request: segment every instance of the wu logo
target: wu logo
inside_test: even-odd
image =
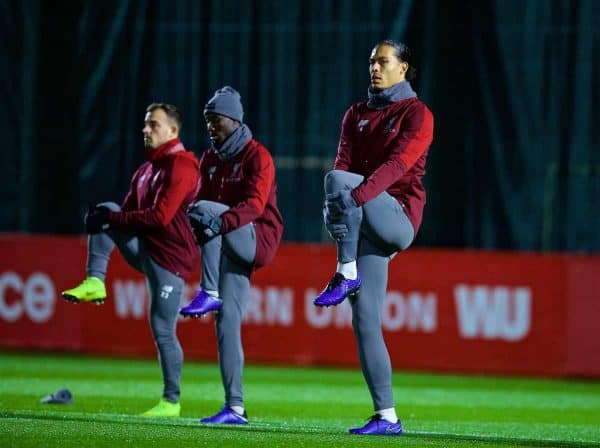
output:
[[[160,297],[165,299],[169,299],[168,298],[170,294],[173,290],[173,286],[169,285],[163,285],[160,292]]]
[[[461,284],[454,288],[454,297],[458,320],[459,331],[462,337],[468,339],[502,340],[514,342],[525,338],[529,332],[531,325],[531,290],[527,287],[518,287],[477,285],[473,286]]]
[[[369,120],[367,119],[361,119],[358,124],[358,128],[359,132],[362,132],[364,127],[369,123]]]

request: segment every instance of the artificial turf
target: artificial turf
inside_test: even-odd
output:
[[[401,446],[418,447],[600,446],[600,381],[489,377],[404,373],[394,374],[394,389],[397,406],[404,428],[404,435],[397,437],[366,437],[346,434],[349,427],[362,425],[372,412],[370,398],[360,371],[318,368],[299,368],[247,365],[244,372],[245,403],[250,419],[250,425],[231,427],[199,425],[198,418],[216,413],[222,404],[223,394],[218,367],[214,364],[185,362],[182,381],[181,418],[145,418],[138,415],[158,402],[162,386],[157,362],[153,360],[128,360],[65,355],[22,354],[11,352],[0,352],[0,447],[85,446],[111,447],[124,446],[183,447],[187,446],[244,447],[250,446],[291,447]],[[69,388],[75,401],[68,405],[40,404],[40,398],[61,388]]]

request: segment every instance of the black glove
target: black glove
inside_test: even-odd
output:
[[[85,231],[89,234],[96,234],[108,230],[110,226],[109,221],[109,214],[110,210],[103,206],[91,206],[89,210],[86,214],[84,218]]]
[[[212,217],[205,214],[193,213],[188,213],[188,219],[192,227],[194,235],[198,244],[202,246],[215,237],[220,234],[220,231],[222,220],[219,216]]]
[[[358,206],[355,200],[351,194],[351,190],[344,189],[332,194],[328,194],[326,198],[326,206],[328,210],[332,217],[338,217],[345,214],[348,214],[355,210]]]

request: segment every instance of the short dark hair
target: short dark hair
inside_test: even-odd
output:
[[[171,104],[160,102],[162,103],[152,103],[147,107],[146,112],[151,112],[157,109],[162,109],[170,120],[174,122],[177,126],[178,130],[182,130],[181,129],[183,122],[181,113],[177,107]]]
[[[399,41],[392,39],[384,39],[376,44],[375,47],[378,47],[382,45],[386,45],[395,48],[395,55],[400,61],[405,62],[409,65],[408,69],[405,76],[406,80],[410,81],[415,79],[417,75],[417,71],[413,64],[412,57],[412,53],[407,45]]]

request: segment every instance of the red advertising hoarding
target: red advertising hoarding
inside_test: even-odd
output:
[[[600,310],[600,257],[412,249],[396,256],[390,264],[388,289],[381,316],[383,329],[394,368],[512,374],[600,376],[600,330],[593,320]],[[70,303],[60,299],[60,291],[83,280],[86,252],[85,238],[5,235],[0,238],[0,347],[31,349],[73,350],[89,353],[135,356],[155,356],[155,350],[147,320],[148,300],[144,277],[126,264],[117,251],[113,253],[107,279],[108,299],[103,306]],[[243,343],[247,362],[357,366],[358,361],[351,323],[351,311],[348,303],[325,309],[312,306],[313,297],[326,284],[335,266],[335,248],[330,245],[282,244],[273,263],[254,274],[243,326]],[[216,359],[216,345],[212,316],[201,319],[180,319],[178,334],[187,359]],[[190,300],[199,278],[196,272],[196,281],[187,285],[184,301]]]

